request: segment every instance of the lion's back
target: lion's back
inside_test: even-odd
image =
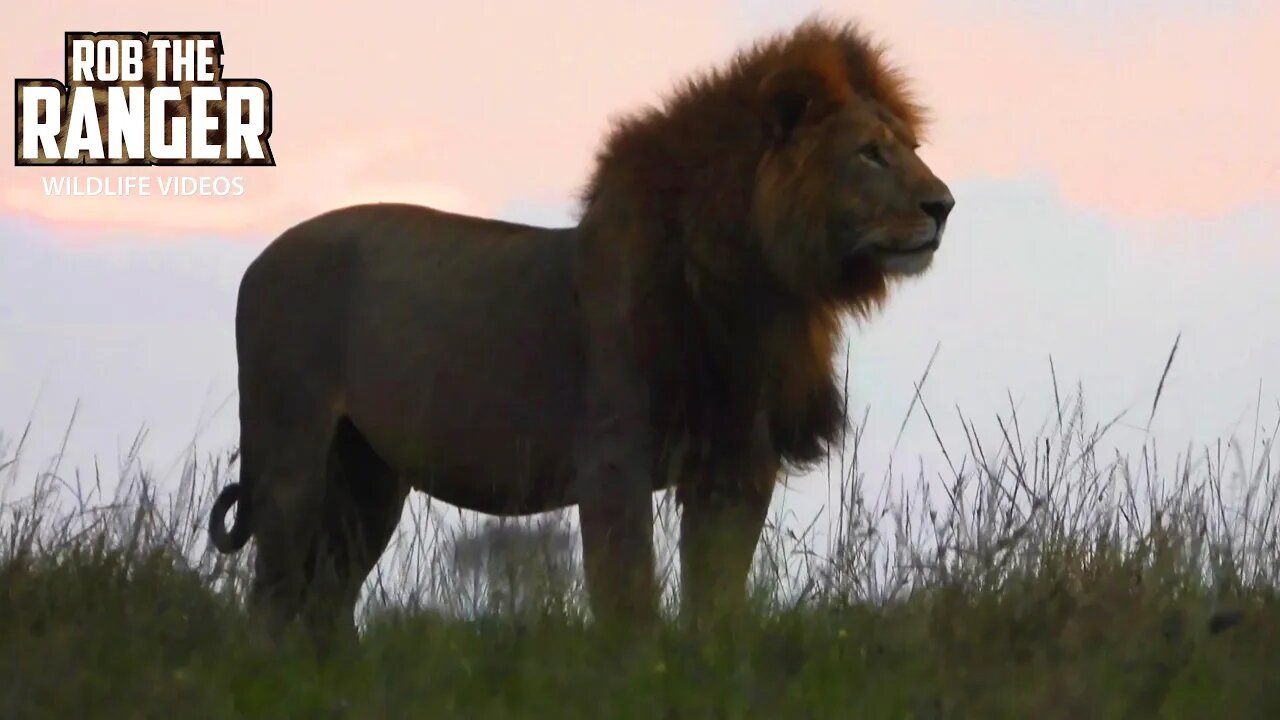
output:
[[[527,323],[532,312],[566,309],[572,299],[573,237],[572,229],[549,229],[446,212],[419,205],[381,203],[351,206],[323,213],[293,226],[268,245],[243,274],[238,300],[239,324],[245,331],[256,325],[323,321],[333,333],[358,332],[360,323],[383,326],[428,324],[438,328],[459,324],[500,324],[514,314]]]
[[[479,466],[492,461],[491,444],[509,439],[541,452],[547,463],[559,465],[579,401],[582,367],[574,278],[575,242],[573,229],[549,229],[453,214],[411,205],[381,204],[355,206],[325,213],[289,229],[260,255],[242,281],[237,326],[242,396],[257,376],[260,396],[280,397],[281,382],[324,405],[341,404],[375,448],[399,465],[410,467],[436,462],[486,473]]]

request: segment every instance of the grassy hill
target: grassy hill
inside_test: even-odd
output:
[[[832,534],[822,537],[773,522],[758,552],[750,611],[698,636],[681,629],[674,617],[652,636],[607,634],[587,619],[576,562],[576,534],[558,522],[452,527],[423,507],[365,590],[362,644],[320,663],[299,636],[277,646],[266,641],[241,608],[250,553],[227,559],[208,551],[202,526],[212,492],[236,472],[231,455],[190,462],[172,492],[162,494],[143,472],[104,498],[100,483],[65,477],[53,468],[35,473],[35,492],[5,504],[0,515],[0,718],[1197,718],[1280,718],[1280,473],[1266,432],[1250,446],[1227,444],[1187,454],[1163,468],[1151,442],[1128,456],[1103,457],[1097,447],[1109,426],[1088,424],[1077,402],[1039,433],[1024,435],[1015,417],[1001,421],[998,438],[969,437],[967,449],[944,448],[948,467],[935,477],[893,478],[895,493],[868,493],[858,462],[856,425],[844,454],[830,465],[844,489]],[[0,479],[14,487],[23,476],[20,442],[0,451]],[[666,501],[659,515],[672,528],[675,509]]]

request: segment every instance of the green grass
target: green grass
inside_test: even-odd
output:
[[[650,636],[608,635],[586,619],[574,543],[565,543],[564,519],[505,528],[443,522],[441,509],[415,502],[415,517],[366,588],[361,645],[320,663],[301,637],[269,644],[242,611],[248,553],[226,559],[206,549],[202,525],[212,492],[236,473],[231,456],[189,463],[169,495],[129,461],[118,491],[104,498],[97,477],[91,485],[62,477],[55,465],[34,474],[35,491],[4,506],[0,522],[0,718],[386,718],[1280,718],[1280,475],[1265,431],[1245,446],[1227,444],[1180,455],[1166,470],[1152,440],[1115,457],[1099,451],[1112,426],[1087,423],[1081,401],[1070,399],[1040,432],[1024,434],[1015,413],[980,440],[974,424],[961,416],[963,447],[950,447],[937,435],[948,460],[941,476],[892,477],[895,493],[864,493],[859,424],[829,470],[842,478],[833,534],[770,525],[757,556],[750,611],[696,637],[669,621]],[[22,477],[21,442],[0,449],[0,470],[11,487]],[[671,586],[670,542],[664,543],[661,567]],[[658,515],[671,528],[676,510],[665,500]]]

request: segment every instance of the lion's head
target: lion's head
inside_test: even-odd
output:
[[[760,111],[768,144],[757,166],[751,214],[763,254],[772,270],[792,292],[855,300],[889,276],[909,276],[925,271],[940,243],[947,217],[955,202],[946,186],[916,154],[920,142],[910,114],[904,119],[890,104],[865,91],[853,90],[833,45],[801,57],[798,62],[768,75],[760,86]]]
[[[843,311],[865,312],[885,299],[889,279],[919,274],[930,265],[954,201],[948,189],[917,156],[925,112],[912,98],[905,79],[856,26],[813,20],[738,53],[731,63],[686,81],[661,105],[619,120],[604,144],[585,196],[582,230],[587,306],[609,315],[630,317],[638,354],[671,389],[664,412],[691,417],[711,428],[743,421],[725,408],[758,401],[770,415],[772,444],[787,461],[802,464],[820,458],[844,425],[844,406],[832,364]]]
[[[748,282],[754,286],[771,285],[792,296],[825,304],[864,305],[883,296],[886,278],[915,275],[929,267],[954,201],[948,189],[917,155],[923,129],[923,109],[913,101],[901,74],[883,59],[883,52],[855,28],[813,20],[743,52],[728,67],[689,81],[665,105],[620,121],[606,144],[587,196],[587,214],[610,182],[630,187],[633,197],[644,197],[644,210],[687,252],[689,277],[742,281],[749,274],[765,275]]]

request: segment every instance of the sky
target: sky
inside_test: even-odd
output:
[[[1023,417],[1045,418],[1053,406],[1050,357],[1060,383],[1081,386],[1097,419],[1127,412],[1116,442],[1140,444],[1158,379],[1175,337],[1183,338],[1151,430],[1173,447],[1208,444],[1280,419],[1280,332],[1273,315],[1280,302],[1280,93],[1280,1],[1225,0],[871,0],[844,2],[562,0],[558,2],[368,2],[300,12],[294,3],[65,2],[21,4],[0,28],[0,76],[61,77],[63,31],[217,29],[223,35],[225,75],[264,78],[273,87],[273,168],[186,171],[192,175],[241,175],[246,191],[240,198],[45,198],[39,169],[0,166],[0,433],[11,441],[31,421],[26,463],[34,468],[55,452],[75,408],[67,465],[111,467],[145,427],[144,464],[161,478],[172,476],[189,443],[214,453],[236,443],[233,301],[242,270],[273,236],[313,214],[354,201],[395,200],[536,224],[569,225],[601,137],[616,117],[659,101],[677,80],[725,60],[735,48],[819,12],[830,18],[857,20],[888,48],[934,117],[922,156],[952,188],[958,202],[932,271],[897,290],[882,313],[849,329],[851,415],[870,418],[863,457],[884,458],[893,449],[930,467],[940,462],[933,433],[917,414],[897,437],[917,379],[937,351],[923,394],[933,408],[961,407],[986,432],[1012,403]],[[828,494],[821,479],[791,484],[786,502],[812,513]],[[942,436],[952,441],[963,432],[956,421],[943,421]],[[13,114],[0,112],[0,137],[12,133]]]

